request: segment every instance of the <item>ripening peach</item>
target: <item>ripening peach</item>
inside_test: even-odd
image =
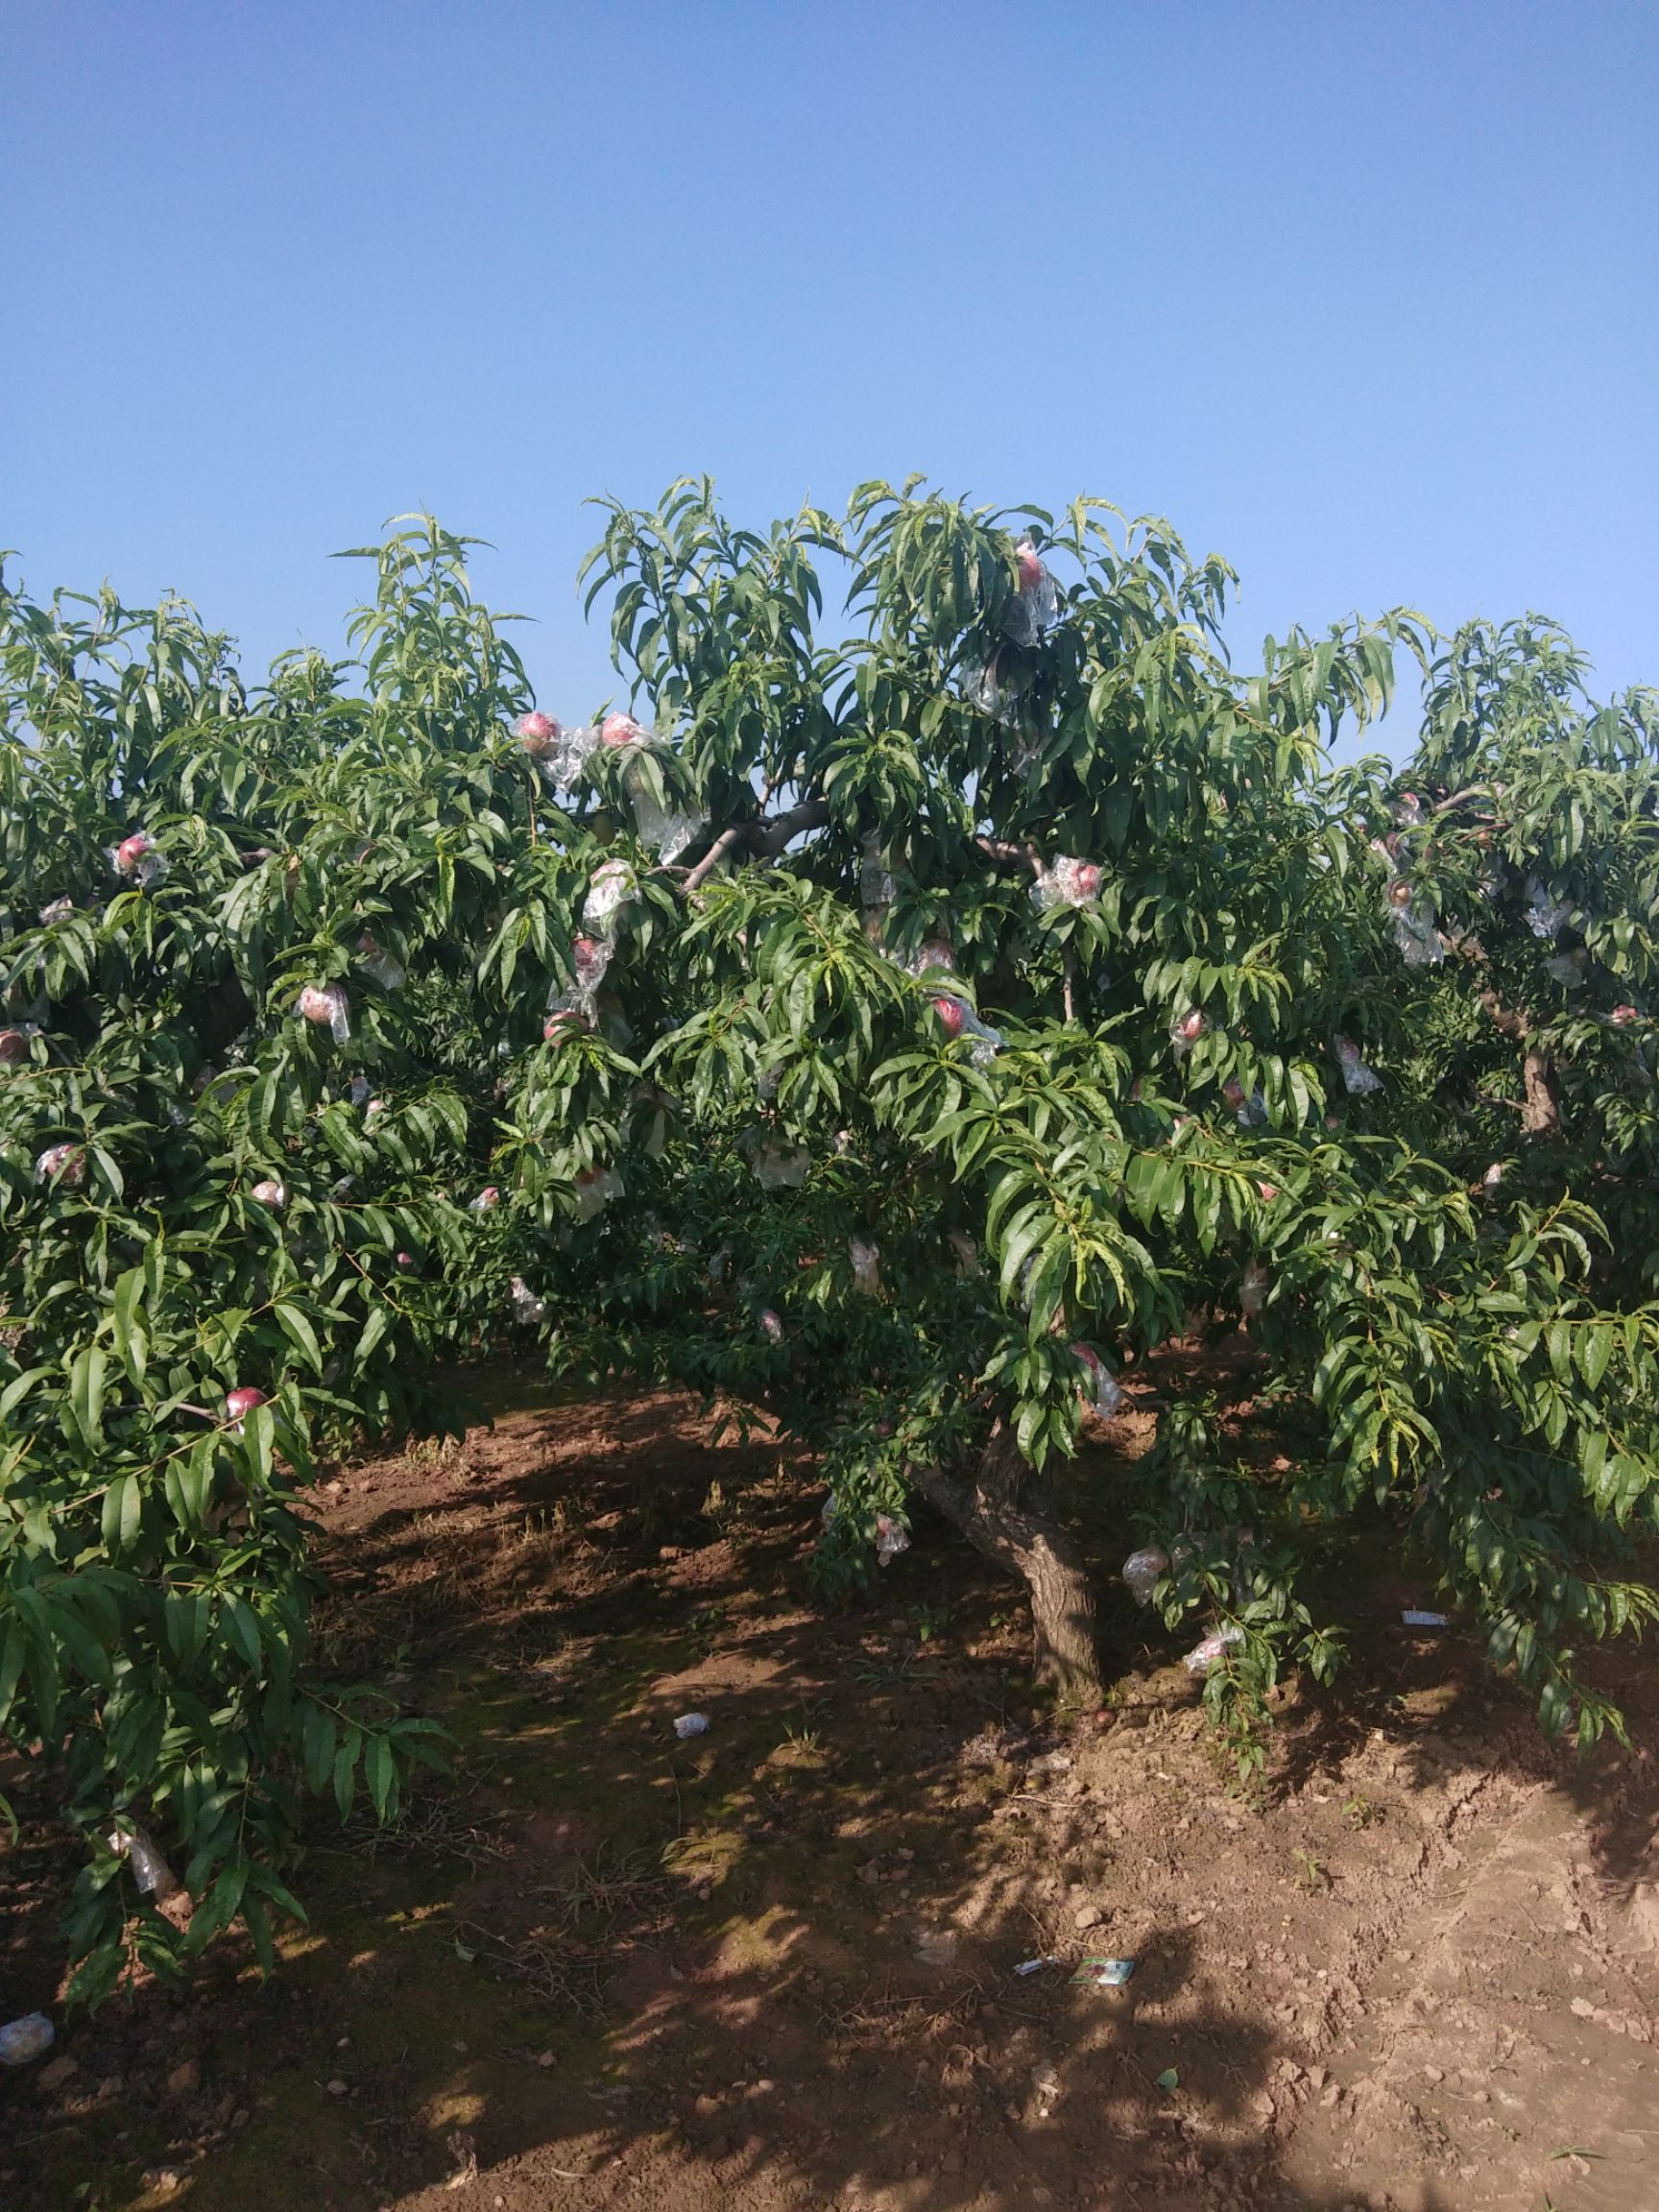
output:
[[[932,999],[932,1007],[948,1034],[953,1037],[960,1036],[964,1028],[967,1010],[962,1000],[949,997],[939,997]]]
[[[226,1400],[226,1413],[228,1420],[239,1423],[251,1412],[268,1402],[265,1393],[255,1387],[242,1386],[228,1391]]]
[[[538,757],[549,750],[562,735],[561,726],[555,719],[540,711],[531,711],[520,716],[515,727],[522,748],[529,756]]]

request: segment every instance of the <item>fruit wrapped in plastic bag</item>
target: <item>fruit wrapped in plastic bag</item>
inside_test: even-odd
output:
[[[515,733],[524,753],[532,758],[541,759],[558,747],[563,734],[562,728],[556,719],[541,711],[529,711],[519,716],[515,725]]]
[[[1238,1293],[1240,1309],[1246,1316],[1255,1316],[1263,1310],[1271,1285],[1270,1273],[1260,1262],[1252,1262],[1244,1268],[1240,1281]]]
[[[484,1187],[469,1203],[469,1210],[480,1214],[494,1210],[501,1204],[501,1192],[497,1186],[491,1184]]]
[[[974,658],[964,663],[961,678],[961,698],[973,709],[991,717],[1006,730],[1018,725],[1022,688],[1014,672],[1002,670],[999,655],[993,654],[988,661]]]
[[[621,910],[637,898],[637,880],[633,867],[625,860],[614,858],[602,863],[590,879],[582,911],[582,920],[588,932],[609,940],[613,937]]]
[[[1246,1640],[1244,1629],[1236,1625],[1230,1625],[1206,1637],[1183,1657],[1182,1663],[1187,1671],[1193,1676],[1204,1676],[1225,1659],[1227,1653],[1243,1646]]]
[[[29,1046],[33,1039],[41,1033],[40,1025],[34,1022],[25,1022],[0,1030],[0,1065],[15,1066],[24,1063],[29,1057]]]
[[[1536,875],[1529,875],[1526,880],[1527,906],[1526,919],[1529,929],[1540,940],[1552,940],[1572,919],[1572,906],[1555,900],[1546,889]]]
[[[600,741],[606,747],[618,752],[633,746],[643,746],[650,742],[650,735],[632,715],[622,711],[613,711],[606,716],[600,728]]]
[[[85,1155],[84,1147],[71,1143],[60,1143],[44,1149],[37,1157],[33,1170],[36,1184],[57,1183],[68,1188],[81,1188],[85,1180]]]
[[[895,1519],[886,1513],[878,1513],[875,1522],[876,1554],[878,1566],[885,1567],[898,1555],[910,1548],[909,1532]]]
[[[1179,1064],[1202,1037],[1209,1033],[1213,1025],[1208,1016],[1198,1009],[1190,1007],[1178,1014],[1171,1024],[1169,1032],[1175,1058]]]
[[[381,947],[372,932],[364,930],[358,941],[358,965],[385,990],[389,992],[400,989],[406,980],[406,972],[403,966]]]
[[[759,1328],[768,1340],[775,1345],[782,1343],[784,1332],[780,1317],[774,1310],[768,1308],[761,1310],[757,1318]]]
[[[298,1004],[301,1019],[314,1025],[328,1027],[336,1045],[349,1042],[351,1034],[349,996],[344,986],[336,981],[323,986],[306,986],[301,993]]]
[[[1398,877],[1389,883],[1386,896],[1393,935],[1406,964],[1412,967],[1438,966],[1444,961],[1444,948],[1436,926],[1433,909],[1414,893],[1410,882]]]
[[[655,852],[661,862],[671,866],[694,841],[704,827],[700,817],[674,807],[665,807],[642,782],[631,781],[629,795],[639,841]]]
[[[575,1182],[578,1219],[585,1223],[596,1217],[613,1200],[623,1194],[624,1187],[620,1173],[613,1167],[592,1167],[577,1175]]]
[[[1101,882],[1101,870],[1097,864],[1078,857],[1061,856],[1039,872],[1031,887],[1031,898],[1041,912],[1058,906],[1079,907],[1097,900]]]
[[[1223,1096],[1228,1107],[1234,1112],[1238,1127],[1246,1130],[1266,1125],[1268,1116],[1263,1096],[1260,1089],[1247,1096],[1241,1083],[1235,1077],[1230,1077],[1223,1083]]]
[[[1615,1006],[1606,1019],[1612,1026],[1623,1029],[1632,1028],[1638,1025],[1642,1019],[1638,1009],[1631,1003],[1625,1002]]]
[[[1546,970],[1555,981],[1568,991],[1582,988],[1586,978],[1587,955],[1585,949],[1580,947],[1551,956],[1545,961]]]
[[[754,1162],[753,1173],[762,1188],[768,1190],[803,1188],[810,1166],[810,1156],[804,1150],[785,1152],[776,1145],[763,1144]]]
[[[1430,817],[1423,801],[1417,794],[1408,791],[1400,793],[1391,804],[1390,811],[1397,826],[1407,830],[1422,829],[1428,825]]]
[[[511,1306],[514,1321],[518,1325],[526,1327],[540,1326],[546,1319],[548,1310],[546,1302],[530,1291],[521,1276],[516,1274],[510,1278]]]
[[[1136,1551],[1125,1560],[1119,1577],[1128,1588],[1138,1605],[1144,1606],[1151,1602],[1153,1591],[1158,1581],[1168,1569],[1168,1556],[1160,1549],[1154,1547]]]
[[[954,950],[949,941],[941,937],[926,940],[904,964],[904,972],[917,980],[933,972],[954,974],[956,970]]]
[[[273,1177],[254,1183],[249,1194],[254,1202],[273,1211],[282,1211],[289,1203],[289,1190],[285,1183]]]
[[[162,1900],[176,1894],[181,1887],[162,1856],[141,1828],[124,1823],[111,1831],[107,1839],[110,1850],[128,1859],[139,1890]]]
[[[876,1244],[854,1237],[849,1242],[849,1255],[853,1268],[854,1288],[861,1295],[876,1297],[880,1295],[879,1248]]]
[[[63,897],[52,902],[38,910],[38,920],[41,926],[50,927],[69,919],[75,910],[73,898]]]
[[[1111,1420],[1122,1408],[1123,1393],[1120,1385],[1098,1353],[1087,1344],[1078,1342],[1070,1345],[1069,1349],[1084,1369],[1082,1389],[1085,1400],[1091,1410],[1103,1421]]]
[[[1059,593],[1029,537],[1022,537],[1014,550],[1018,579],[1017,591],[1004,612],[1003,630],[1016,646],[1030,647],[1037,645],[1058,622],[1060,613]]]
[[[543,1020],[542,1030],[543,1041],[550,1045],[562,1043],[589,1030],[592,1025],[591,1000],[580,993],[565,993],[560,995],[550,1005]]]
[[[1359,1045],[1351,1037],[1340,1035],[1336,1041],[1335,1051],[1345,1089],[1350,1095],[1360,1095],[1382,1092],[1382,1080],[1363,1060]]]
[[[147,832],[139,831],[130,835],[113,848],[105,849],[111,867],[117,876],[146,890],[165,879],[170,865]]]
[[[970,1059],[974,1067],[985,1068],[1004,1046],[1004,1040],[999,1032],[984,1023],[966,1000],[954,996],[937,996],[931,1001],[933,1010],[949,1036],[952,1038],[967,1036],[971,1039]]]

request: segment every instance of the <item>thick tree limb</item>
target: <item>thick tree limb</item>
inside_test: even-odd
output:
[[[680,886],[681,895],[688,898],[718,866],[740,851],[756,857],[775,857],[783,852],[795,836],[827,826],[830,819],[830,807],[823,801],[805,801],[778,814],[730,825],[716,837],[708,854],[687,872]]]

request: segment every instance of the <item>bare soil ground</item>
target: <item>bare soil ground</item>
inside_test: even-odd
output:
[[[693,1406],[660,1397],[517,1409],[455,1446],[354,1465],[323,1498],[333,1588],[323,1621],[330,1662],[445,1719],[458,1741],[455,1777],[421,1786],[390,1837],[316,1818],[300,1882],[312,1912],[268,1985],[235,1944],[215,1953],[183,1998],[152,1986],[66,2031],[51,2061],[0,2078],[0,2206],[117,2212],[187,2201],[193,2212],[436,2212],[439,2206],[977,2212],[1044,2205],[1198,2212],[1633,2212],[1659,2207],[1659,1793],[1654,1689],[1641,1652],[1617,1662],[1635,1751],[1554,1752],[1457,1631],[1407,1632],[1398,1615],[1427,1592],[1338,1560],[1323,1600],[1352,1630],[1355,1663],[1334,1693],[1284,1699],[1262,1800],[1232,1791],[1172,1639],[1109,1584],[1104,1656],[1118,1684],[1104,1713],[1063,1734],[1032,1712],[1018,1593],[929,1525],[863,1607],[830,1613],[809,1601],[802,1571],[821,1502],[809,1469],[763,1442],[715,1447]],[[75,1867],[43,1785],[24,1783],[24,1835],[0,1860],[0,2002],[7,2016],[55,1999],[57,1915]],[[1104,1576],[1124,1551],[1113,1469],[1150,1426],[1132,1411],[1078,1469]],[[1139,1961],[1123,1989],[1074,1986],[1074,1962],[1093,1953]],[[709,1733],[681,1743],[671,1719],[706,1712]]]

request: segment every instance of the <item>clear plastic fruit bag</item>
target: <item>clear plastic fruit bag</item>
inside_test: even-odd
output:
[[[1060,619],[1059,593],[1029,538],[1022,538],[1016,546],[1017,589],[1003,614],[1003,633],[1018,646],[1028,648],[1040,643]]]
[[[1092,861],[1072,856],[1059,856],[1039,871],[1033,883],[1030,896],[1041,912],[1058,906],[1079,907],[1094,902],[1098,897],[1102,877],[1100,867]]]
[[[1350,1037],[1343,1035],[1337,1038],[1335,1050],[1346,1092],[1353,1096],[1380,1093],[1383,1087],[1381,1077],[1363,1061],[1359,1045]]]
[[[349,994],[341,983],[331,982],[322,986],[306,986],[300,995],[299,1011],[303,1020],[316,1026],[327,1026],[336,1044],[349,1043],[351,1033]]]

